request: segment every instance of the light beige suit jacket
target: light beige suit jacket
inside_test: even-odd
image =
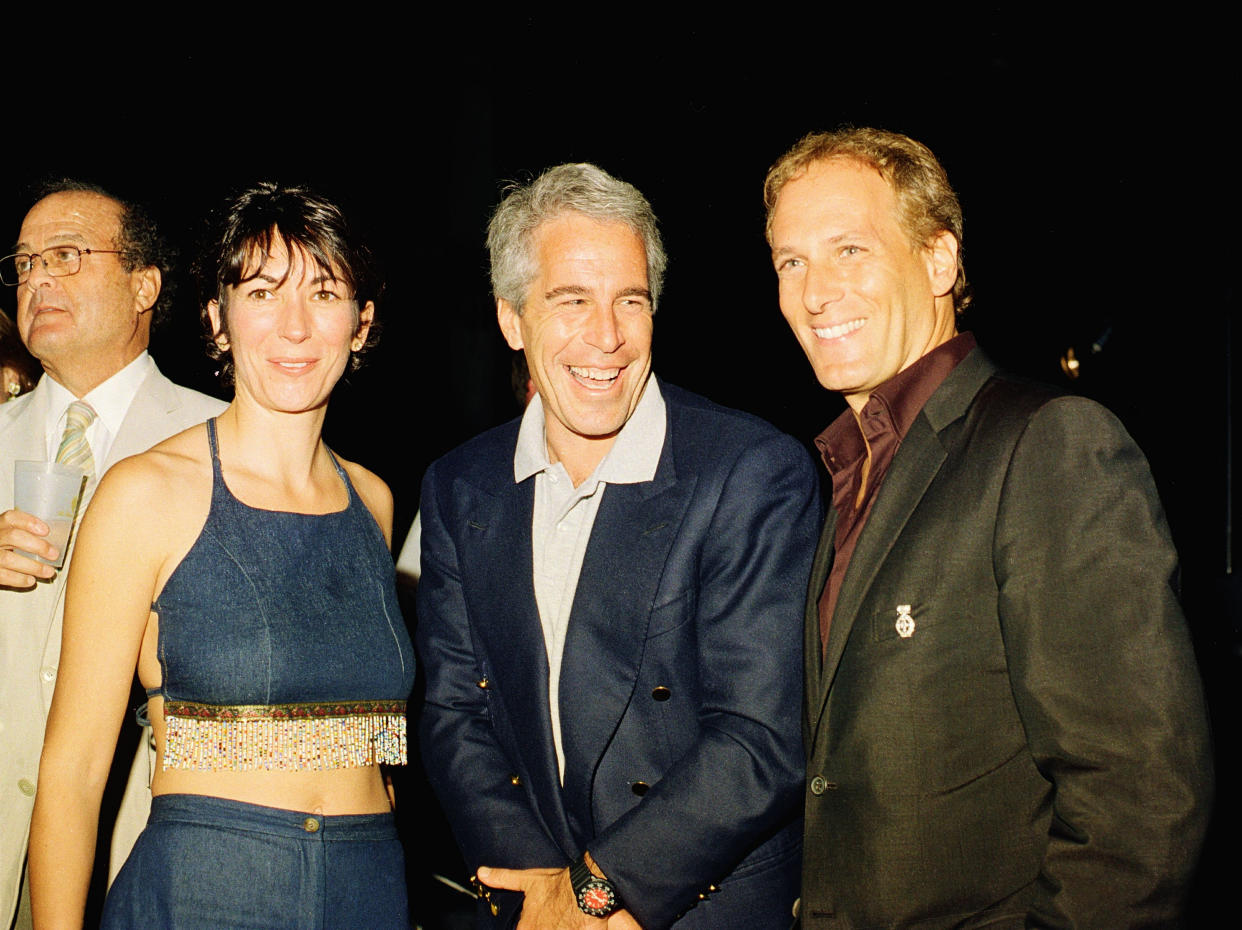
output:
[[[0,589],[0,927],[8,927],[17,908],[23,863],[26,855],[45,725],[58,670],[66,575],[72,558],[72,547],[61,570],[52,581],[38,583],[33,590]],[[220,412],[226,405],[215,398],[175,385],[155,369],[142,383],[115,438],[104,469]],[[0,513],[13,507],[14,461],[22,459],[43,460],[46,456],[44,428],[50,391],[46,376],[30,394],[0,406]],[[147,764],[141,747],[114,832],[112,874],[118,869],[144,824],[150,804]]]

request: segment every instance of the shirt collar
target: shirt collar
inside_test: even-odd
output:
[[[148,352],[144,350],[130,363],[81,398],[93,408],[98,418],[111,436],[116,436],[127,412],[142,383],[155,369],[155,365]],[[59,441],[64,416],[69,404],[78,399],[72,393],[49,375],[45,375],[48,382],[49,394],[47,434]]]
[[[880,428],[891,428],[902,441],[927,402],[955,367],[977,345],[973,335],[967,331],[953,337],[890,378],[873,391],[858,417],[850,407],[814,440],[829,471],[834,473],[852,461],[866,454],[866,444],[860,419],[880,424]]]
[[[666,409],[656,376],[650,375],[637,406],[618,434],[613,444],[583,486],[601,481],[614,484],[638,483],[653,480],[664,444],[667,427]],[[548,456],[545,435],[546,414],[540,397],[537,393],[528,405],[520,427],[514,457],[514,479],[517,484],[553,465]]]

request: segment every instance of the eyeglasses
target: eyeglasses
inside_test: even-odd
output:
[[[0,262],[0,279],[5,285],[14,286],[25,283],[34,267],[35,259],[39,260],[49,276],[56,277],[70,276],[80,272],[82,256],[92,254],[122,254],[122,250],[82,249],[75,246],[65,245],[53,247],[37,253],[18,253],[4,257]]]

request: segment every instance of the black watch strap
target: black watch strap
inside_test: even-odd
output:
[[[579,908],[587,915],[598,918],[606,917],[620,908],[618,897],[615,889],[610,882],[595,875],[586,863],[585,856],[572,863],[569,869],[570,882]]]

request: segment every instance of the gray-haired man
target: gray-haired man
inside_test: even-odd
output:
[[[497,914],[481,909],[481,926],[506,926],[523,891],[520,928],[618,926],[785,930],[796,895],[801,768],[799,619],[819,512],[813,468],[800,446],[765,423],[665,384],[651,374],[652,321],[665,262],[654,216],[640,192],[590,165],[562,165],[510,193],[491,220],[489,243],[499,323],[510,346],[525,351],[537,395],[521,419],[484,434],[432,465],[425,480],[418,639],[428,687],[422,730],[424,760],[470,867],[476,868]]]

